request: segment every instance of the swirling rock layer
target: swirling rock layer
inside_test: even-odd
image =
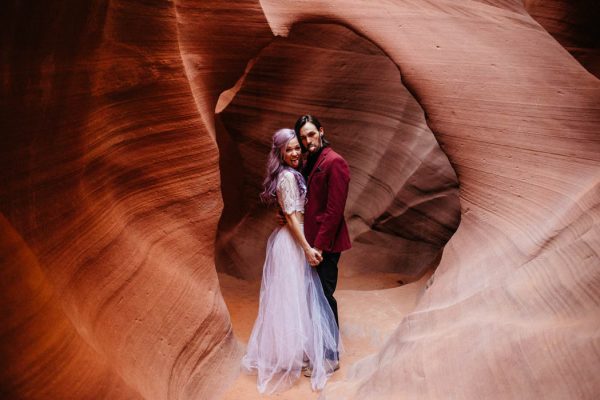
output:
[[[598,22],[600,18],[600,6],[594,0],[582,0],[575,2],[564,0],[552,0],[548,1],[534,0],[525,0],[524,4],[529,14],[537,21],[589,71],[597,77],[600,77],[600,26]]]
[[[323,116],[337,149],[351,161],[356,183],[349,204],[355,242],[376,246],[391,237],[434,238],[438,253],[456,216],[438,212],[459,207],[450,192],[456,188],[439,152],[413,160],[390,139],[407,132],[418,138],[427,128],[412,105],[399,105],[399,78],[422,107],[427,123],[458,177],[461,219],[425,292],[374,357],[356,365],[347,379],[328,386],[324,399],[468,398],[594,398],[600,391],[599,371],[600,249],[600,84],[516,0],[448,1],[409,0],[375,3],[365,0],[128,2],[123,0],[107,2],[7,2],[2,13],[2,76],[0,158],[2,301],[0,394],[5,398],[121,398],[176,399],[217,397],[237,372],[239,352],[215,273],[215,243],[224,196],[227,214],[218,232],[235,232],[249,205],[227,201],[256,187],[256,180],[240,186],[239,163],[252,176],[260,176],[264,144],[272,131],[307,111]],[[320,59],[327,64],[296,99],[291,91],[266,108],[276,88],[298,83],[301,71],[275,82],[287,60],[278,61],[275,49],[302,66],[304,52],[288,51],[309,21],[321,24],[319,42],[304,36],[307,51],[334,52],[344,48],[344,42],[322,48],[332,34],[357,46],[339,57],[365,86],[328,87],[344,72],[334,57]],[[441,170],[433,190],[454,206],[414,202],[423,196],[426,171]],[[240,146],[239,125],[258,122],[265,136]],[[400,158],[422,166],[422,171],[400,185]],[[252,87],[265,89],[258,111],[243,102]],[[345,94],[349,104],[370,106],[343,115],[338,104]],[[333,25],[344,25],[371,44],[368,49]],[[352,129],[351,115],[356,115],[361,131],[349,137],[334,129]],[[257,237],[268,230],[265,216],[259,216],[253,232]],[[421,156],[430,143],[414,139]],[[535,11],[530,1],[525,5],[537,16],[558,14]],[[364,193],[374,193],[372,204],[360,198]],[[424,231],[410,230],[425,220]],[[215,122],[213,110],[225,110]],[[291,33],[289,41],[273,38]],[[219,103],[218,94],[231,88]]]
[[[48,332],[47,343],[27,347],[28,357],[23,359],[14,350],[3,354],[2,394],[4,398],[48,398],[47,394],[64,394],[56,398],[121,398],[210,398],[219,393],[228,377],[237,374],[235,358],[238,350],[220,292],[213,262],[213,241],[222,204],[219,192],[218,152],[207,121],[199,114],[180,53],[176,9],[169,4],[118,2],[108,4],[71,2],[13,3],[3,23],[3,52],[11,62],[3,69],[0,211],[35,260],[38,284],[26,291],[11,291],[11,304],[31,304],[29,297],[36,296],[29,319],[23,318],[17,305],[3,318],[2,335],[8,351],[25,337]],[[29,262],[3,270],[3,277],[15,268],[26,274],[32,269]],[[14,379],[13,364],[36,379]],[[21,262],[22,258],[7,258],[2,263]],[[121,388],[101,387],[118,381]]]
[[[293,127],[298,109],[318,116],[333,147],[345,157],[350,165],[352,175],[346,210],[346,215],[355,247],[344,256],[343,269],[345,275],[396,271],[416,278],[434,264],[441,250],[457,227],[460,216],[456,175],[426,124],[422,109],[401,82],[398,68],[373,44],[340,25],[310,23],[297,25],[286,39],[277,40],[264,49],[254,61],[234,99],[220,115],[223,125],[221,155],[232,162],[223,166],[223,186],[227,192],[236,194],[225,197],[225,210],[238,206],[238,212],[223,213],[218,249],[225,271],[249,278],[260,276],[263,255],[255,249],[265,247],[266,239],[273,228],[274,213],[266,211],[258,202],[271,135],[281,127]]]

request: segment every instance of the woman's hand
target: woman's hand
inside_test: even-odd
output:
[[[281,226],[285,226],[287,223],[287,221],[282,212],[278,207],[275,218],[278,225]]]
[[[320,264],[323,258],[319,251],[311,247],[305,249],[305,254],[308,262],[311,266],[315,267]]]

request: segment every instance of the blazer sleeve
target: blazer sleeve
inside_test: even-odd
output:
[[[348,165],[340,156],[332,160],[327,180],[328,185],[327,202],[325,213],[322,215],[319,230],[315,239],[314,244],[316,248],[326,251],[330,251],[333,247],[340,225],[343,219],[345,206],[347,198],[350,178],[350,173]]]

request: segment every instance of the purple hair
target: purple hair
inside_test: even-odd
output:
[[[294,130],[285,128],[277,131],[273,136],[271,149],[269,153],[266,168],[266,175],[263,184],[263,190],[259,195],[262,202],[268,205],[276,203],[276,196],[277,182],[279,174],[285,170],[292,172],[295,177],[301,194],[306,194],[306,185],[303,177],[300,172],[289,166],[283,160],[283,153],[290,140],[296,137]]]

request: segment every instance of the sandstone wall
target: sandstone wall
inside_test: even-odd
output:
[[[199,113],[181,54],[177,10],[172,4],[159,2],[48,2],[11,2],[2,17],[2,53],[7,63],[2,63],[2,112],[0,209],[5,219],[3,231],[16,233],[2,236],[3,247],[11,248],[18,236],[20,252],[28,255],[3,258],[3,283],[15,271],[37,279],[25,290],[11,290],[3,316],[2,398],[94,398],[211,398],[220,392],[227,379],[237,373],[238,346],[232,335],[228,314],[221,296],[214,266],[213,242],[222,204],[219,188],[218,150],[211,133],[212,115]],[[37,340],[24,349],[26,359],[17,350],[29,336]]]
[[[236,149],[233,122],[225,117],[244,96],[244,82],[237,80],[247,71],[250,76],[262,50],[278,36],[286,36],[295,24],[313,22],[346,26],[378,48],[396,66],[380,76],[390,84],[393,69],[424,111],[427,123],[458,177],[462,223],[447,245],[429,288],[378,354],[357,366],[347,381],[329,387],[323,395],[326,399],[469,398],[592,398],[600,391],[599,370],[600,239],[599,216],[600,144],[600,82],[525,11],[522,1],[495,0],[461,2],[414,0],[375,3],[365,0],[325,1],[308,0],[121,2],[8,2],[1,18],[2,78],[0,156],[1,253],[3,301],[0,390],[4,398],[216,398],[237,371],[238,349],[219,289],[214,260],[219,217],[223,208],[220,179],[230,176],[217,149]],[[352,211],[366,220],[396,213],[394,190],[382,191],[370,211],[360,194],[375,183],[367,178],[381,159],[365,158],[357,144],[332,131],[341,151],[354,161],[356,180],[366,186],[353,188]],[[379,125],[396,110],[371,92],[383,83],[371,82],[364,100],[384,117],[359,119],[368,137],[386,144]],[[302,104],[283,103],[291,119],[306,110],[327,115],[325,106],[304,95]],[[223,185],[225,204],[239,194],[233,186]],[[245,212],[243,205],[231,204],[236,219]],[[395,189],[397,174],[389,174],[385,183]],[[369,62],[358,77],[372,79]],[[262,83],[268,88],[278,87],[267,75]],[[326,85],[314,92],[327,99]],[[215,121],[215,109],[223,114]]]
[[[231,161],[222,164],[223,186],[227,192],[236,194],[225,198],[225,209],[233,209],[236,204],[239,212],[223,213],[217,246],[219,266],[230,273],[250,279],[260,277],[264,253],[267,238],[274,225],[274,211],[266,209],[258,200],[272,133],[283,127],[292,127],[300,113],[311,113],[318,116],[333,147],[345,157],[351,168],[351,181],[346,210],[346,217],[353,242],[353,249],[343,255],[341,270],[344,275],[361,275],[379,272],[400,272],[413,281],[438,262],[441,250],[458,226],[460,215],[456,175],[427,125],[423,110],[402,83],[399,69],[377,46],[342,25],[307,23],[297,25],[287,38],[276,39],[256,57],[234,98],[219,115],[223,125],[221,155]]]

